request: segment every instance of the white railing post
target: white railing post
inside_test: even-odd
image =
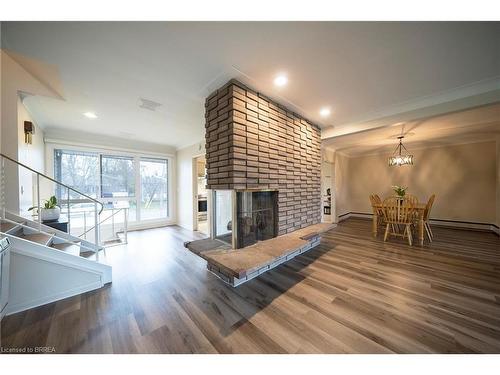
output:
[[[86,214],[86,210],[83,211],[84,217],[84,238],[86,241],[87,237],[87,229]]]
[[[126,208],[124,210],[124,241],[126,245],[128,242],[128,216],[129,210],[130,209]]]
[[[114,239],[116,235],[115,230],[115,220],[114,215],[115,211],[113,207],[112,209],[111,211],[112,215],[112,218],[111,216],[112,222],[112,233],[113,237],[112,238]]]
[[[5,204],[6,206],[5,197],[5,160],[2,156],[1,158],[1,162],[0,181],[1,186],[0,187],[1,191],[0,204],[2,205],[1,216],[2,219],[5,219]]]
[[[95,224],[94,228],[95,234],[95,246],[96,258],[98,261],[99,257],[99,251],[98,253],[99,245],[99,227],[100,227],[98,219],[97,203],[95,201],[94,206],[94,214]]]
[[[41,232],[41,213],[40,194],[40,176],[37,172],[36,185],[37,183],[37,204],[38,222],[39,232]]]
[[[68,224],[68,234],[71,234],[71,224],[70,207],[70,190],[71,189],[67,188],[67,206]]]

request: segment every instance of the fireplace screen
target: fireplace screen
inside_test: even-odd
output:
[[[232,197],[233,191],[229,190],[219,190],[214,192],[214,215],[213,219],[214,223],[214,237],[229,244],[232,244],[232,222],[233,206]]]
[[[277,204],[277,200],[278,191],[246,191],[244,192],[237,192],[236,200],[237,206],[236,213],[237,213],[236,244],[237,248],[242,248],[253,244],[259,241],[276,237],[278,224]]]

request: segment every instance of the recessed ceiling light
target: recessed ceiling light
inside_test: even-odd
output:
[[[328,117],[331,113],[331,112],[330,108],[326,107],[325,107],[320,110],[320,115],[323,117]]]
[[[97,115],[93,112],[87,112],[83,113],[84,116],[88,118],[93,119],[97,118]]]
[[[288,81],[287,75],[281,74],[277,76],[276,76],[274,80],[274,84],[279,87],[282,87],[286,85]]]

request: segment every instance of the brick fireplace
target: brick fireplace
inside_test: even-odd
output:
[[[233,247],[243,247],[250,243],[241,239],[241,233],[250,233],[253,229],[256,240],[260,240],[259,235],[268,237],[285,234],[321,222],[320,205],[321,201],[320,178],[321,153],[320,148],[320,128],[297,114],[235,80],[231,81],[210,95],[206,100],[206,137],[207,189],[211,189],[214,195],[214,214],[219,214],[219,221],[213,220],[222,234],[232,238]],[[254,207],[246,203],[245,213],[251,208],[251,214],[241,218],[242,197],[245,192],[273,192],[266,195],[273,198],[265,204],[263,197],[246,195],[258,203]],[[269,225],[274,225],[274,231],[268,228],[263,228],[263,222]],[[224,207],[220,204],[225,198],[226,202],[230,207]],[[223,221],[220,217],[223,210],[227,211]],[[268,207],[271,201],[274,207]],[[257,231],[259,224],[262,231]]]

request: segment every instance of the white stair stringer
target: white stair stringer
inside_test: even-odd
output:
[[[89,259],[53,248],[49,245],[66,242],[78,242],[88,248],[95,248],[94,244],[42,224],[41,231],[55,234],[50,242],[46,245],[28,240],[19,235],[20,233],[29,234],[32,228],[35,233],[39,228],[39,223],[14,214],[6,212],[6,220],[25,223],[0,234],[0,236],[7,237],[11,240],[10,283],[10,292],[6,315],[22,311],[103,287],[107,284],[112,282],[112,267],[104,262]]]
[[[7,306],[7,315],[22,311],[100,288],[112,281],[112,267],[106,264],[86,259],[82,257],[69,254],[41,244],[36,243],[8,234],[2,234],[11,240],[10,289],[9,302]]]

